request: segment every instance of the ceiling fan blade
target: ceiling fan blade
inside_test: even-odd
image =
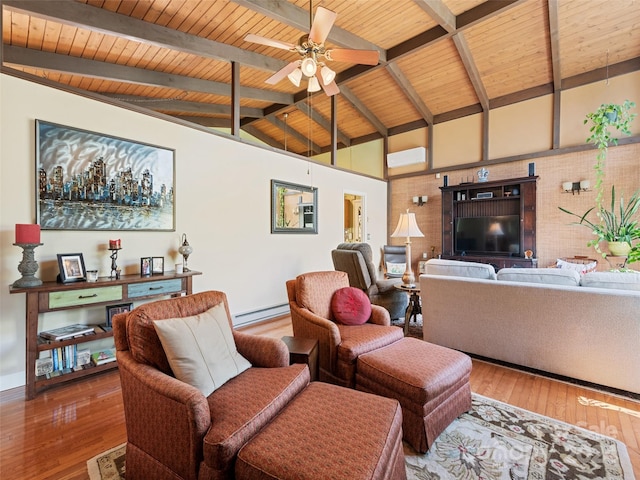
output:
[[[309,35],[309,39],[318,44],[324,43],[337,17],[337,13],[331,11],[322,7],[318,7],[313,21]]]
[[[325,92],[327,96],[332,96],[337,94],[341,92],[337,84],[333,81],[327,85],[324,85],[322,81],[319,82]]]
[[[244,40],[249,42],[256,43],[277,48],[288,50],[295,48],[295,45],[288,43],[252,34],[247,34],[244,38]]]
[[[344,49],[334,49],[326,51],[325,55],[329,60],[371,65],[377,65],[379,60],[379,52],[375,50],[366,50]]]
[[[272,85],[276,84],[283,79],[292,72],[299,66],[300,61],[295,61],[290,63],[270,77],[264,82]]]

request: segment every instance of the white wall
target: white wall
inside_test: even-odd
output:
[[[51,282],[57,273],[56,254],[82,252],[88,268],[99,268],[101,277],[109,275],[110,260],[106,249],[109,238],[121,238],[123,247],[117,260],[127,275],[138,273],[140,256],[164,256],[167,267],[180,260],[177,250],[181,234],[186,233],[194,251],[189,260],[189,266],[204,273],[194,278],[194,291],[217,289],[226,292],[233,315],[255,311],[287,303],[285,281],[303,272],[333,269],[330,252],[343,238],[343,191],[363,192],[366,197],[367,233],[374,252],[387,241],[387,182],[346,172],[231,139],[216,133],[208,133],[6,75],[0,75],[0,275],[3,287],[0,291],[0,391],[24,384],[25,340],[25,295],[10,295],[8,286],[20,277],[17,266],[21,259],[21,250],[13,245],[15,223],[35,223],[35,120],[38,119],[174,149],[176,153],[176,232],[42,231],[43,246],[35,251],[40,267],[37,276]],[[270,179],[275,179],[318,187],[318,235],[270,234]],[[50,328],[81,314],[71,312],[41,316],[41,328]],[[99,323],[103,320],[99,317],[86,320]]]

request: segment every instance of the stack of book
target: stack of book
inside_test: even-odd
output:
[[[92,353],[91,356],[91,362],[96,366],[97,366],[116,361],[116,357],[115,348],[108,349]]]
[[[95,334],[94,326],[79,324],[73,324],[67,326],[40,332],[40,336],[48,340],[58,341],[90,334]]]
[[[36,360],[36,376],[44,376],[51,377],[76,371],[83,369],[90,365],[90,351],[87,349],[78,349],[77,345],[66,345],[68,346],[54,348],[48,351],[48,356]]]

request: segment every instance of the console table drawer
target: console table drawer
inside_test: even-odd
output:
[[[96,303],[114,301],[122,299],[122,287],[118,285],[107,287],[85,288],[78,290],[73,290],[53,292],[49,292],[49,309],[86,305]]]
[[[182,279],[173,279],[171,280],[156,281],[133,284],[128,284],[128,297],[131,298],[142,297],[152,295],[170,294],[182,291]]]

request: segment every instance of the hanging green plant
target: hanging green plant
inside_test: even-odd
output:
[[[620,134],[631,135],[630,124],[637,115],[629,110],[637,105],[633,102],[626,100],[623,104],[603,104],[594,112],[587,114],[583,124],[591,122],[590,135],[587,139],[587,143],[593,143],[598,149],[597,161],[594,167],[596,174],[595,188],[596,193],[595,206],[590,208],[581,216],[559,206],[562,211],[579,219],[576,223],[588,227],[596,237],[586,244],[592,247],[606,259],[607,253],[602,251],[599,244],[606,242],[612,255],[616,248],[625,248],[619,255],[626,256],[625,265],[640,260],[640,219],[638,218],[640,210],[640,190],[636,191],[626,204],[621,194],[619,204],[616,200],[615,185],[611,189],[611,203],[608,209],[603,205],[603,182],[605,174],[605,162],[609,145],[618,145],[618,138],[614,136],[616,129]],[[596,212],[597,221],[591,221],[588,217],[592,210]]]
[[[615,104],[611,103],[603,104],[594,112],[587,114],[583,124],[591,122],[590,135],[586,140],[587,143],[593,143],[598,149],[597,161],[594,168],[596,172],[596,179],[594,188],[596,192],[596,205],[598,213],[601,209],[602,205],[603,191],[602,186],[604,175],[604,167],[609,145],[618,145],[618,138],[614,135],[615,131],[625,135],[631,135],[630,124],[637,115],[629,111],[636,106],[635,102],[625,100],[623,104]]]

